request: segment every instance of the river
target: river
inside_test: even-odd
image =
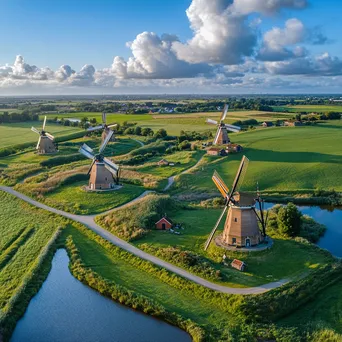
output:
[[[80,282],[72,276],[68,268],[69,259],[65,249],[59,249],[53,259],[50,273],[37,294],[32,298],[24,315],[18,322],[10,342],[108,342],[172,342],[176,341],[183,342],[190,342],[191,338],[187,333],[166,323],[130,309],[111,300],[101,295]]]

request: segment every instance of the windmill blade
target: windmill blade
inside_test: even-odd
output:
[[[84,143],[82,146],[82,148],[89,152],[89,153],[93,154],[93,149],[88,146],[88,145]]]
[[[118,124],[113,124],[115,123],[107,125],[108,128],[116,127],[117,125]]]
[[[47,117],[46,115],[44,118],[42,129],[44,132],[45,129]]]
[[[114,170],[116,173],[119,169],[119,166],[117,165],[113,162],[107,158],[103,158],[103,161],[105,165],[110,171]]]
[[[210,119],[206,119],[206,123],[213,124],[213,125],[217,125],[219,123],[217,121]]]
[[[54,140],[54,136],[48,133],[45,133],[45,134],[50,140]]]
[[[84,146],[85,144],[81,146],[79,150],[79,152],[85,156],[86,157],[90,159],[93,159],[94,157],[94,155],[85,149]]]
[[[230,131],[235,132],[239,132],[241,129],[241,127],[228,124],[225,124],[225,127]]]
[[[212,179],[215,184],[222,195],[225,199],[227,197],[229,190],[228,188],[222,179],[219,175],[217,171],[215,171],[212,177]]]
[[[210,244],[219,225],[228,207],[228,205],[225,205],[224,209],[215,225],[208,238],[205,244],[205,246],[204,250],[206,251]]]
[[[31,126],[31,131],[32,131],[40,135],[40,133],[36,128],[32,127]]]
[[[111,130],[110,129],[105,139],[100,147],[99,152],[100,153],[102,153],[105,148],[110,140],[114,132]]]
[[[94,158],[91,164],[89,169],[88,170],[87,175],[89,175],[96,160],[96,158]]]
[[[220,121],[222,121],[220,122],[224,121],[227,115],[228,109],[229,109],[229,105],[227,104],[225,104],[221,117]]]
[[[219,126],[216,132],[215,137],[213,143],[215,146],[217,144],[217,140],[218,140],[221,129],[221,127]]]
[[[239,188],[240,188],[242,183],[248,167],[249,159],[245,156],[243,156],[238,170],[234,180],[230,195],[229,195],[228,199],[228,203],[229,203],[235,192]]]
[[[38,142],[36,146],[36,149],[38,149],[40,144],[41,138],[41,137],[40,135]]]
[[[103,126],[102,125],[98,125],[100,126],[90,127],[86,130],[89,131],[89,132],[98,130],[103,129]]]
[[[102,114],[102,120],[104,126],[106,123],[106,114],[104,111]]]

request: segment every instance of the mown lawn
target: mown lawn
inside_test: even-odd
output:
[[[342,175],[340,171],[342,160],[342,123],[338,121],[331,122],[315,126],[299,127],[268,128],[231,135],[232,141],[242,145],[244,149],[243,153],[250,159],[248,171],[241,190],[255,190],[257,181],[261,190],[269,192],[276,191],[296,191],[301,190],[308,191],[320,188],[325,190],[334,189],[338,191],[342,191]],[[230,188],[241,158],[243,154],[236,154],[224,158],[216,157],[206,157],[206,165],[201,164],[201,168],[189,174],[183,175],[177,179],[178,191],[185,192],[212,193],[217,191],[211,179],[213,173],[216,169],[224,179]]]
[[[159,247],[176,246],[182,249],[192,251],[202,255],[212,261],[215,265],[224,275],[224,282],[234,287],[256,286],[286,278],[292,278],[329,263],[332,259],[329,255],[325,253],[313,246],[309,246],[290,240],[281,239],[280,237],[274,239],[274,245],[270,250],[256,253],[227,252],[215,246],[213,241],[207,253],[203,250],[207,238],[222,210],[218,209],[195,209],[193,210],[179,210],[171,215],[172,220],[177,223],[181,223],[185,230],[180,230],[181,235],[172,234],[166,231],[160,231],[152,230],[150,234],[139,240],[132,243],[139,246],[146,243]],[[225,266],[223,266],[220,262],[224,252],[230,260],[236,258],[245,261],[248,265],[247,271],[242,273]],[[217,234],[221,232],[223,228],[223,222],[222,222]]]
[[[97,214],[126,203],[137,197],[144,192],[144,188],[129,184],[124,184],[122,188],[114,191],[92,192],[85,191],[83,188],[88,183],[84,182],[77,182],[77,183],[59,188],[55,191],[46,195],[43,200],[47,204],[53,207],[77,214]]]
[[[38,135],[30,130],[32,126],[33,126],[40,130],[42,125],[41,121],[37,122],[28,122],[18,123],[0,124],[0,148],[25,143],[32,142],[32,146],[34,149],[37,141],[38,143]],[[50,133],[56,137],[58,137],[69,134],[75,132],[80,131],[80,129],[76,127],[69,127],[51,123],[47,123],[46,130]]]

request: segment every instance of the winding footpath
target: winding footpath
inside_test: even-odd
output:
[[[174,184],[175,178],[177,176],[188,173],[195,169],[200,163],[202,160],[204,156],[203,154],[202,157],[198,160],[196,164],[178,174],[174,176],[169,177],[168,179],[168,183],[164,189],[162,190],[165,191],[169,190],[170,187]]]
[[[77,215],[65,212],[48,206],[42,203],[38,202],[27,196],[9,187],[4,186],[0,186],[0,190],[4,191],[15,196],[20,199],[25,201],[36,207],[46,210],[55,214],[60,215],[80,223],[84,225],[102,237],[120,248],[156,265],[164,268],[180,276],[210,289],[227,294],[239,294],[243,295],[260,294],[281,286],[290,281],[289,278],[259,286],[250,288],[233,288],[213,283],[198,276],[192,274],[185,270],[145,252],[114,235],[97,224],[94,215]],[[132,201],[114,209],[110,210],[111,211],[134,204],[150,192],[145,192],[137,198]]]

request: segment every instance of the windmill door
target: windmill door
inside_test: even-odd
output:
[[[250,239],[251,238],[246,238],[245,245],[246,243],[246,247],[250,247],[251,244]]]

